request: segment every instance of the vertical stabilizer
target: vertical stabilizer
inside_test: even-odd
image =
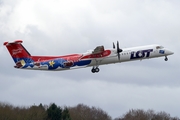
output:
[[[24,41],[21,40],[17,40],[13,42],[4,42],[4,44],[7,48],[15,63],[19,62],[20,61],[24,60],[25,63],[27,63],[29,58],[31,57],[30,53],[27,51],[21,43]]]

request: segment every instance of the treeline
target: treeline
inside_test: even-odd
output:
[[[165,112],[159,112],[155,113],[153,110],[149,110],[145,111],[140,109],[132,110],[134,109],[130,110],[125,114],[121,117],[114,119],[115,120],[180,120],[178,117],[171,117],[170,114],[169,114]]]
[[[0,103],[0,120],[112,120],[112,117],[108,115],[108,113],[99,108],[95,107],[90,107],[86,105],[82,104],[78,104],[78,105],[74,107],[70,107],[64,106],[66,107],[60,107],[53,103],[49,105],[43,105],[41,104],[37,105],[33,105],[29,107],[19,107],[11,105],[7,103]],[[115,120],[180,120],[178,117],[171,117],[170,114],[164,112],[160,112],[156,113],[152,110],[145,111],[143,110],[138,109],[134,110],[129,110],[128,112],[121,116],[114,119]]]

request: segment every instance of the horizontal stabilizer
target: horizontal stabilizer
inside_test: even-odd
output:
[[[4,42],[4,45],[7,46],[11,44],[20,44],[24,41],[20,40],[15,40],[17,41],[8,42]]]

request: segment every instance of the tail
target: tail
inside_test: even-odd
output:
[[[31,62],[30,60],[31,56],[30,54],[24,47],[21,43],[24,41],[21,40],[17,40],[13,42],[4,42],[4,44],[7,48],[14,61],[16,64],[15,68],[16,67],[20,68],[19,67],[18,65],[20,65],[21,68],[23,65],[23,64]]]

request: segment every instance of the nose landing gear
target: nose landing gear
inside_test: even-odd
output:
[[[97,67],[93,67],[91,71],[92,73],[96,73],[97,71],[97,73],[101,70]]]
[[[166,55],[164,60],[167,61],[168,61],[168,59]]]

